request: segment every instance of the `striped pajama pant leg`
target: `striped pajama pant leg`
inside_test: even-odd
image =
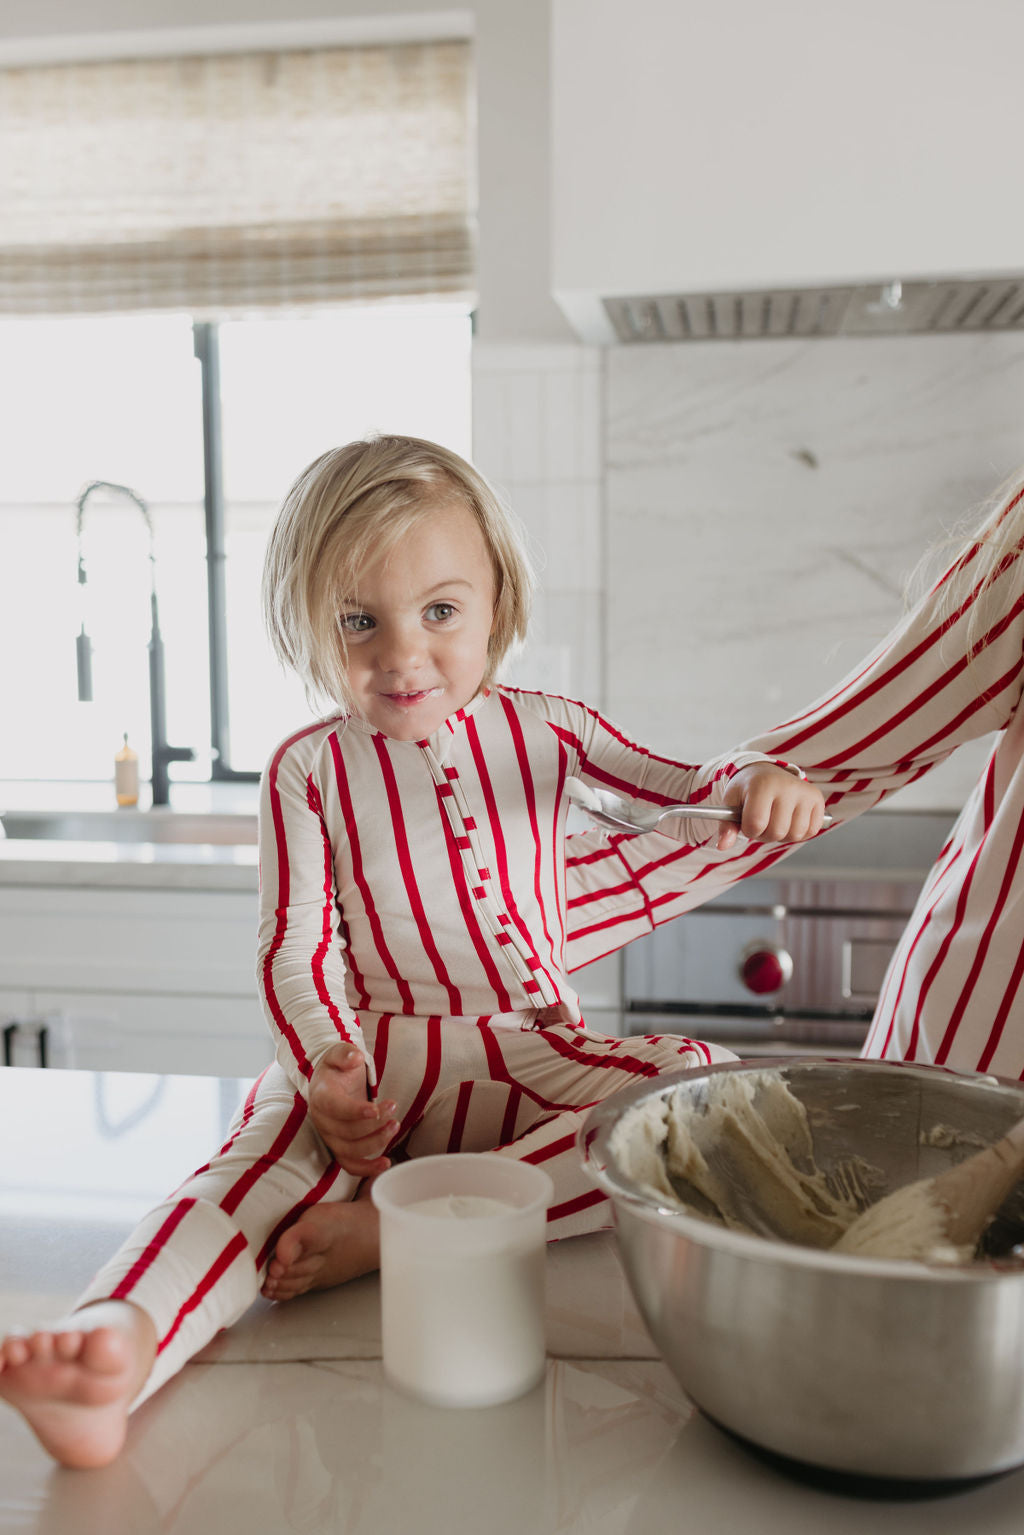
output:
[[[100,1270],[76,1305],[109,1298],[132,1301],[150,1316],[157,1330],[158,1351],[154,1369],[133,1405],[138,1406],[220,1331],[238,1319],[258,1295],[278,1234],[312,1203],[352,1198],[359,1184],[334,1162],[313,1128],[305,1102],[276,1064],[257,1080],[232,1123],[224,1146],[143,1220],[110,1261]]]
[[[544,1167],[555,1185],[548,1217],[549,1241],[609,1228],[610,1205],[585,1172],[575,1138],[591,1107],[615,1093],[642,1080],[736,1057],[728,1049],[675,1036],[649,1036],[618,1039],[560,1024],[537,1027],[533,1023],[431,1019],[426,1021],[392,1018],[387,1025],[387,1041],[378,1033],[379,1094],[397,1100],[402,1118],[393,1147],[412,1157],[448,1152],[496,1150],[501,1154]]]
[[[534,1027],[518,1018],[508,1022],[385,1017],[363,1022],[377,1065],[379,1096],[396,1100],[399,1129],[390,1150],[404,1157],[486,1149],[543,1166],[556,1186],[549,1217],[549,1240],[600,1230],[611,1224],[608,1202],[587,1179],[575,1142],[578,1130],[591,1106],[637,1080],[733,1057],[726,1050],[673,1036],[614,1039],[562,1025]],[[257,1296],[279,1233],[314,1203],[354,1198],[359,1183],[333,1161],[314,1129],[305,1103],[279,1066],[273,1064],[254,1085],[231,1126],[224,1146],[144,1219],[75,1304],[111,1298],[132,1301],[153,1319],[159,1341],[155,1366],[133,1406],[142,1403],[221,1330],[239,1319]]]

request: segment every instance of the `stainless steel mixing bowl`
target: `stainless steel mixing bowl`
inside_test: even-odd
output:
[[[789,1058],[724,1064],[659,1078],[617,1095],[590,1113],[579,1138],[588,1169],[612,1200],[619,1246],[630,1285],[656,1345],[690,1399],[718,1424],[765,1449],[812,1465],[864,1476],[945,1481],[990,1474],[1024,1462],[1024,1266],[1010,1250],[1024,1238],[1024,1185],[1008,1198],[987,1238],[993,1257],[960,1268],[849,1257],[727,1229],[714,1221],[670,1208],[632,1181],[610,1152],[609,1137],[620,1118],[634,1106],[679,1091],[698,1104],[721,1073],[777,1071],[809,1113],[817,1163],[826,1174],[853,1154],[883,1170],[889,1183],[879,1193],[937,1172],[1004,1133],[1024,1112],[1024,1086],[985,1076],[962,1076],[936,1068],[868,1061]],[[961,1133],[956,1146],[929,1145],[923,1138],[937,1125]]]

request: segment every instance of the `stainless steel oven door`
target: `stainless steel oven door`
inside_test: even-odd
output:
[[[717,1041],[744,1052],[781,1047],[856,1052],[863,1043],[891,955],[916,899],[919,884],[904,881],[759,879],[666,925],[627,948],[624,959],[624,1025],[629,1033],[678,1032]]]

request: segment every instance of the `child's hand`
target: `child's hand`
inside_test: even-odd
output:
[[[397,1130],[394,1102],[369,1102],[365,1064],[362,1056],[353,1044],[341,1043],[326,1052],[313,1071],[308,1100],[310,1113],[318,1133],[345,1172],[363,1178],[375,1176],[390,1167],[390,1160],[381,1153]]]
[[[820,831],[824,815],[824,800],[819,788],[770,763],[754,763],[733,775],[725,795],[725,804],[742,806],[742,819],[738,829],[735,824],[723,824],[716,843],[718,850],[727,850],[735,843],[740,833],[749,840],[772,842],[796,842],[805,840]]]

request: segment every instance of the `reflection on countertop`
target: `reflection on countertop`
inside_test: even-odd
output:
[[[546,1382],[516,1402],[470,1411],[428,1407],[398,1394],[381,1375],[377,1277],[278,1306],[262,1301],[135,1414],[125,1450],[112,1467],[90,1472],[56,1470],[20,1419],[0,1403],[0,1526],[7,1535],[104,1535],[113,1530],[139,1535],[272,1535],[301,1530],[306,1535],[455,1535],[484,1526],[491,1535],[659,1535],[678,1528],[720,1535],[753,1528],[765,1535],[861,1535],[868,1522],[883,1535],[1018,1535],[1024,1478],[1019,1471],[946,1496],[857,1498],[771,1465],[713,1427],[689,1403],[657,1356],[628,1295],[611,1233],[558,1243],[548,1251]],[[218,1141],[245,1085],[235,1080],[0,1069],[0,1327],[57,1315],[142,1209],[170,1187]]]

